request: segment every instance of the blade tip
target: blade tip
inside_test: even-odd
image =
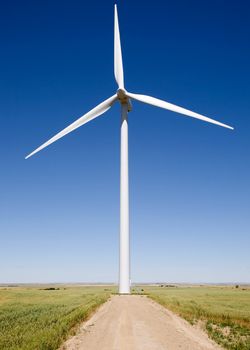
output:
[[[37,151],[34,151],[32,152],[26,156],[25,155],[25,159],[27,159],[34,155],[36,152]]]

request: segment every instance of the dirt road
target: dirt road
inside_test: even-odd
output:
[[[172,350],[194,350],[221,349],[209,339],[205,333],[198,329],[193,327],[185,321],[148,298],[144,296],[138,296],[134,295],[128,296],[118,296],[113,297],[98,310],[86,323],[82,324],[77,335],[69,339],[60,349],[65,350],[163,350],[167,349]]]

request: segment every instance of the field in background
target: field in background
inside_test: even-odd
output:
[[[115,291],[115,287],[95,286],[73,286],[59,285],[51,286],[28,287],[0,287],[0,350],[52,350],[57,349],[66,337],[74,331],[74,327],[89,316],[97,307],[108,299],[111,293]]]
[[[206,330],[210,336],[214,340],[225,348],[235,350],[250,350],[250,288],[238,286],[185,286],[162,285],[160,286],[143,286],[134,288],[134,292],[142,292],[146,294],[151,298],[184,318],[193,324],[199,322]]]

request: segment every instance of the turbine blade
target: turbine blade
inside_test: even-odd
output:
[[[64,136],[69,133],[78,128],[84,124],[101,115],[107,111],[117,99],[117,95],[113,95],[113,96],[101,103],[90,111],[81,117],[64,129],[58,133],[53,137],[36,149],[31,153],[24,158],[26,159],[30,157],[41,150]]]
[[[165,109],[178,113],[191,117],[205,121],[214,124],[227,128],[232,129],[233,131],[234,128],[230,126],[202,115],[189,110],[175,105],[156,98],[149,96],[137,94],[126,92],[126,95],[131,98],[139,101]]]
[[[115,5],[114,12],[114,72],[116,81],[119,87],[120,88],[124,89],[124,80],[123,67],[122,56],[120,38],[119,25],[118,20],[117,5]]]

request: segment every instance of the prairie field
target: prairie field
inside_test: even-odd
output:
[[[157,302],[183,317],[192,324],[198,324],[207,331],[210,337],[223,347],[227,349],[250,350],[250,287],[232,286],[196,286],[164,285],[159,286],[144,286],[134,289],[144,293]]]
[[[53,286],[28,287],[4,287],[0,288],[0,350],[52,350],[57,349],[69,334],[73,334],[78,324],[89,316],[95,309],[109,298],[113,287],[96,286],[73,286],[59,285]]]
[[[0,287],[0,350],[56,350],[70,334],[74,334],[79,324],[86,319],[118,289],[114,286],[95,286],[61,285],[47,286],[34,286]],[[133,293],[144,294],[166,307],[187,320],[192,324],[199,324],[209,335],[213,339],[225,349],[244,350],[250,350],[250,288],[246,287],[224,286],[194,286],[168,285],[156,286],[145,285],[133,287]]]

